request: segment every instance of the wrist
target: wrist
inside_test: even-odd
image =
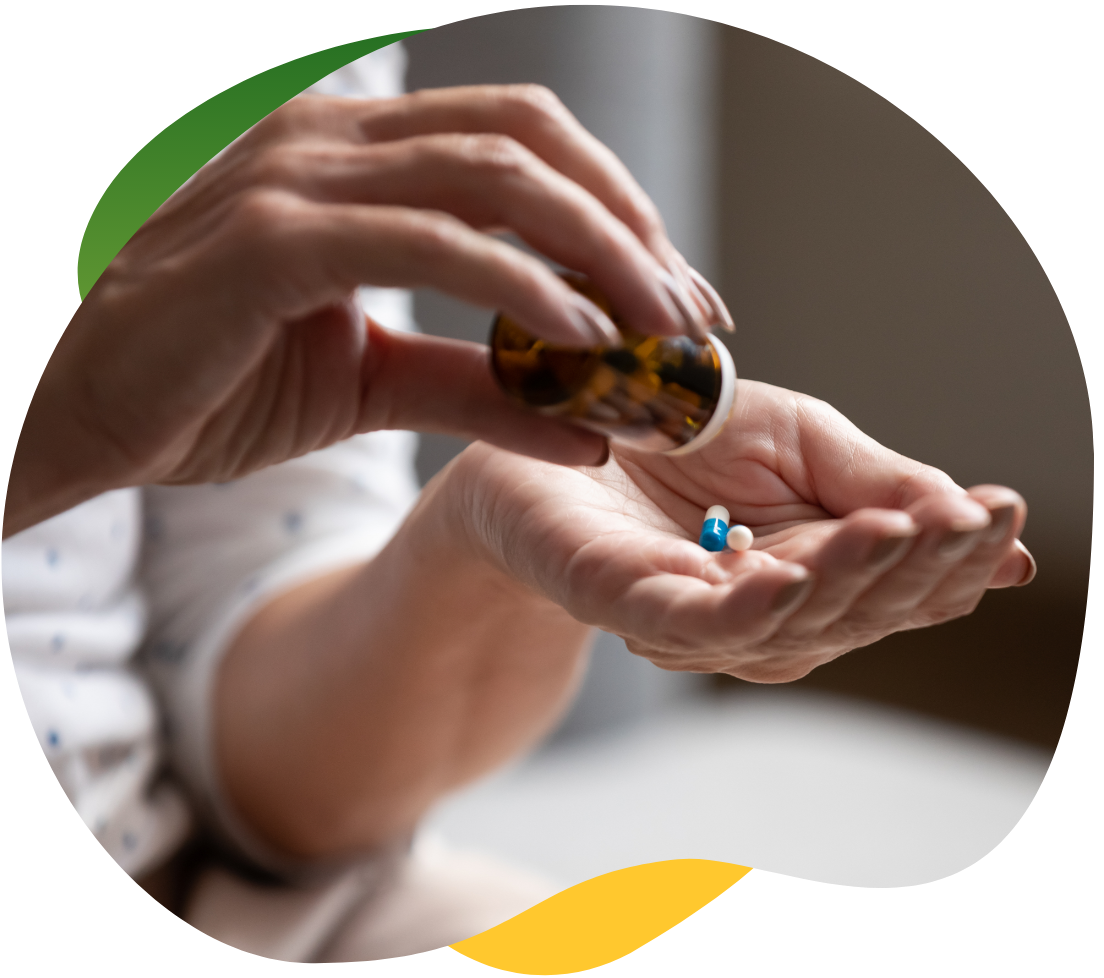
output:
[[[6,538],[68,510],[104,492],[121,487],[100,470],[100,463],[63,412],[48,409],[37,392],[22,429],[13,460],[4,508],[3,534]]]
[[[143,483],[128,452],[97,423],[101,408],[94,381],[102,372],[83,338],[97,331],[97,303],[92,299],[86,299],[61,337],[42,374],[24,418],[11,469],[4,514],[4,537],[19,532],[107,491]]]
[[[483,443],[475,443],[467,448],[431,481],[423,491],[418,509],[426,512],[412,514],[411,525],[418,525],[418,535],[427,547],[418,554],[421,559],[462,567],[471,580],[479,580],[489,594],[498,593],[536,609],[553,609],[557,615],[568,615],[558,604],[544,595],[534,582],[522,579],[506,558],[504,551],[508,531],[495,504],[497,495],[492,473],[494,457],[505,453]]]

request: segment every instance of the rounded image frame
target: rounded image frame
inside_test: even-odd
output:
[[[951,884],[993,894],[1001,882],[1022,872],[1023,861],[1041,850],[1054,820],[1070,809],[1071,773],[1078,767],[1079,711],[1072,708],[1067,717],[1064,706],[1074,700],[1074,677],[1078,669],[1078,653],[1084,638],[1078,615],[1083,613],[1090,583],[1092,525],[1092,425],[1082,360],[1071,364],[1070,357],[1080,358],[1074,332],[1065,318],[1065,312],[1071,319],[1075,291],[1065,288],[1069,265],[1064,266],[1058,231],[1045,223],[1029,194],[1009,200],[1009,213],[992,198],[993,210],[987,201],[981,209],[985,220],[1000,222],[1001,218],[1018,234],[1027,254],[1018,258],[1026,269],[1033,262],[1052,296],[1052,306],[1041,310],[1051,329],[1056,308],[1069,337],[1058,338],[1064,345],[1054,362],[1041,362],[1039,354],[1030,352],[1042,348],[1030,337],[1030,315],[1024,317],[1029,326],[1010,328],[1042,378],[1034,394],[1042,405],[1038,413],[1044,417],[1030,433],[1034,439],[1054,429],[1055,418],[1070,416],[1068,430],[1052,437],[1052,444],[1039,448],[1042,461],[1036,468],[1055,467],[1074,457],[1068,482],[1076,481],[1076,486],[1052,488],[1040,475],[1038,493],[1025,492],[1030,507],[1033,495],[1042,496],[1040,529],[1037,540],[1029,540],[1032,551],[1040,554],[1040,568],[1049,574],[1042,590],[1053,597],[1053,618],[1072,621],[1071,635],[1075,634],[1076,650],[1064,654],[1061,667],[1055,664],[1050,713],[1062,717],[1037,736],[1032,728],[1033,747],[1051,750],[1058,746],[1058,734],[1061,734],[1061,746],[1044,781],[1040,778],[1041,792],[1022,817],[1009,826],[1004,838],[995,848],[985,851],[955,872],[930,881],[905,883],[901,892],[938,902],[937,892]],[[954,427],[969,400],[956,401],[952,386],[969,384],[984,371],[979,368],[978,348],[994,342],[995,333],[985,323],[979,327],[975,341],[963,338],[964,353],[957,364],[933,353],[922,343],[871,351],[873,362],[883,363],[896,354],[909,359],[899,373],[883,377],[870,385],[875,390],[867,396],[848,394],[856,385],[847,360],[853,362],[866,340],[847,338],[832,352],[830,344],[809,332],[817,327],[813,316],[800,335],[808,344],[806,362],[788,373],[775,344],[760,340],[756,334],[776,333],[782,326],[782,313],[771,313],[772,297],[792,316],[800,301],[809,301],[809,297],[830,295],[832,289],[820,281],[819,289],[802,294],[797,287],[781,300],[786,278],[774,277],[762,255],[769,247],[776,247],[775,265],[785,264],[779,256],[794,240],[782,242],[783,232],[778,232],[778,241],[755,245],[754,228],[761,230],[779,214],[749,194],[742,194],[732,177],[713,171],[711,176],[727,214],[739,214],[742,220],[741,228],[731,226],[716,229],[709,247],[713,247],[713,272],[726,300],[729,300],[739,327],[735,340],[727,344],[734,351],[737,373],[822,396],[889,446],[941,466],[937,446],[940,429]],[[571,891],[561,894],[561,903],[544,907],[543,913],[519,916],[513,930],[503,928],[497,936],[492,931],[455,948],[477,962],[519,974],[573,974],[572,972],[594,968],[636,952],[645,961],[653,953],[658,957],[702,939],[719,946],[707,933],[707,922],[718,919],[707,914],[730,913],[737,905],[732,901],[753,899],[753,892],[773,896],[773,887],[779,887],[778,899],[840,901],[853,883],[838,881],[806,882],[806,879],[820,879],[816,874],[803,879],[800,874],[759,868],[755,872],[724,857],[712,861],[708,853],[692,852],[696,859],[672,854],[669,863],[651,862],[655,874],[639,874],[645,867],[624,867],[625,873],[638,872],[631,876],[614,873],[602,885],[613,887],[623,883],[629,889],[600,891],[583,885],[573,887],[571,899],[564,899]],[[269,111],[332,71],[388,43],[410,39],[413,42],[430,30],[443,37],[447,29],[457,30],[458,37],[464,24],[442,24],[433,29],[388,33],[377,38],[320,48],[247,77],[210,98],[147,141],[131,156],[99,197],[80,238],[77,261],[78,296],[82,298],[130,235],[191,174]],[[931,140],[938,147],[933,156],[949,158],[953,163],[945,171],[964,183],[954,190],[967,195],[978,192],[967,185],[971,179],[991,199],[992,195],[957,156],[904,110],[875,94],[861,78],[831,66],[829,73],[823,69],[831,63],[819,60],[827,51],[819,51],[814,37],[765,29],[763,31],[721,25],[724,30],[740,33],[724,35],[718,49],[722,55],[742,50],[751,61],[776,46],[786,50],[781,57],[783,63],[807,60],[812,73],[840,75],[839,88],[821,92],[824,102],[821,107],[834,111],[830,102],[842,93],[862,88],[870,108],[867,118],[882,119],[883,102],[893,112],[906,118],[913,138]],[[28,779],[36,785],[35,791],[44,791],[45,807],[57,809],[47,820],[38,819],[34,831],[41,847],[54,832],[70,836],[72,844],[59,850],[59,859],[81,864],[90,875],[85,885],[94,886],[92,879],[114,879],[121,899],[129,899],[128,890],[145,900],[92,841],[54,782],[28,724],[23,724],[24,753],[29,754]],[[598,921],[596,938],[591,931],[585,931],[590,942],[571,959],[552,964],[545,937],[555,933],[562,935],[565,927],[588,928],[599,914],[604,900],[639,901],[636,926]],[[720,142],[712,148],[714,157],[740,158],[743,173],[752,172],[760,179],[773,160],[765,152],[760,158],[724,142],[724,126],[742,121],[768,129],[764,117],[755,115],[756,107],[736,99],[713,108],[722,121]],[[884,407],[879,415],[878,407],[896,389],[908,404],[916,404],[921,395],[916,392],[926,382],[929,388],[946,384],[948,406],[933,408],[929,431],[910,427],[901,421],[905,408]],[[962,120],[956,119],[949,126],[959,144],[972,150],[980,176],[985,178],[989,172],[981,162],[999,172],[999,164],[985,155],[984,139],[971,143],[962,135]],[[1037,230],[1042,245],[1038,253],[1054,261],[1045,273],[1026,239],[1012,222],[1017,218],[1029,233]],[[739,66],[720,65],[720,75],[731,85],[741,85],[754,76]],[[1068,387],[1080,370],[1082,390],[1074,392],[1075,397],[1050,397],[1048,384]],[[825,241],[808,243],[808,251],[795,257],[797,263],[814,263],[827,246]],[[1013,443],[1004,433],[990,439],[993,444],[980,453],[982,462]],[[996,430],[999,424],[998,416],[978,406],[973,419]],[[949,451],[946,468],[957,480],[956,465],[968,468],[966,456]],[[841,248],[865,247],[855,243],[862,228],[852,227],[843,234]],[[893,444],[894,424],[905,430],[912,442],[904,446]],[[949,101],[916,104],[927,108],[936,120]],[[906,151],[907,140],[888,150],[884,162],[891,167],[900,157],[891,159],[894,151]],[[923,299],[916,299],[917,310],[908,327],[913,329],[926,310]],[[862,65],[861,56],[842,43],[839,50],[849,55],[855,65]],[[39,341],[43,364],[55,337]],[[839,367],[835,380],[821,381],[818,372],[825,373]],[[1064,308],[1051,287],[1051,280],[1063,288]],[[523,10],[486,14],[486,18],[520,15]],[[848,310],[847,301],[839,301],[834,315],[843,316]],[[970,302],[966,293],[951,295],[946,301]],[[205,944],[193,944],[195,955],[209,954]],[[775,150],[785,152],[785,134],[778,136]],[[831,142],[831,134],[821,134],[818,145],[823,148]],[[181,940],[181,928],[173,926],[166,933]],[[24,380],[18,390],[27,390],[23,406],[33,390]],[[1012,361],[998,356],[997,373]],[[736,697],[749,697],[747,689],[727,691]],[[179,99],[184,99],[188,84],[179,82]],[[16,683],[11,683],[20,710],[23,708]],[[884,64],[875,62],[871,72],[888,71]],[[1085,435],[1090,448],[1085,478]],[[1076,416],[1069,413],[1081,403],[1085,414]],[[897,86],[904,93],[916,93],[904,82]],[[803,93],[788,92],[794,106]],[[1008,233],[994,224],[987,230],[998,234]],[[984,386],[983,397],[1001,385]],[[833,211],[825,209],[818,217],[828,220]],[[819,689],[839,692],[829,682]],[[1008,183],[996,178],[999,188],[1008,189]],[[1048,610],[1030,612],[1046,619]],[[870,258],[871,268],[880,267],[876,258]],[[931,379],[934,372],[942,380],[934,385]],[[1010,383],[1028,375],[1020,371]],[[1000,481],[1000,478],[973,479],[973,481]],[[159,907],[143,907],[160,915]],[[1023,463],[1018,470],[1026,471],[1032,467]],[[955,199],[955,205],[963,204],[964,196]],[[852,396],[852,404],[838,402]],[[41,888],[32,878],[28,886]],[[59,312],[59,323],[69,314]],[[57,865],[47,856],[44,864]],[[432,299],[425,300],[433,314]],[[944,713],[948,720],[957,718],[951,713]],[[922,209],[923,202],[909,204]],[[1075,688],[1081,695],[1083,682]],[[916,703],[903,704],[916,710]],[[990,726],[995,733],[1008,733]],[[1074,638],[1063,638],[1068,646]],[[1071,833],[1073,844],[1079,833]],[[102,180],[104,173],[91,178]],[[1030,529],[1034,512],[1029,513]],[[1049,567],[1059,567],[1052,575]],[[647,926],[639,920],[648,917]],[[453,954],[444,949],[439,954]]]

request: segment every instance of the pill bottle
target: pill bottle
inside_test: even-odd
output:
[[[719,433],[734,406],[736,382],[735,366],[728,350],[711,334],[702,346],[687,337],[655,337],[636,333],[616,314],[603,294],[585,277],[565,273],[565,280],[601,308],[611,319],[624,337],[621,347],[581,349],[558,346],[532,336],[508,316],[499,313],[494,322],[490,338],[492,370],[502,389],[513,399],[543,415],[561,418],[640,449],[678,455],[697,450]]]

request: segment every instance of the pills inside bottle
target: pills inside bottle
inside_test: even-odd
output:
[[[737,373],[729,351],[713,336],[700,346],[688,337],[656,337],[635,333],[612,309],[607,299],[589,280],[577,275],[564,275],[565,281],[604,310],[620,331],[624,340],[620,347],[582,349],[559,346],[531,336],[516,322],[504,314],[497,315],[491,332],[492,370],[502,389],[515,400],[544,415],[558,417],[641,449],[675,455],[699,449],[721,430],[733,407]]]

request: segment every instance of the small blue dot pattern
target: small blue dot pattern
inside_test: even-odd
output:
[[[184,796],[160,768],[161,731],[189,745],[206,724],[209,691],[195,704],[195,682],[218,661],[233,632],[223,637],[220,623],[235,621],[272,582],[305,578],[332,564],[371,558],[398,527],[417,495],[414,433],[382,432],[349,439],[322,451],[215,486],[155,486],[118,490],[92,499],[24,537],[25,591],[35,599],[26,611],[59,616],[56,622],[35,622],[33,654],[42,660],[42,702],[30,711],[34,732],[61,776],[71,779],[72,799],[109,852],[134,877],[156,868],[149,859],[175,850],[190,829]],[[371,318],[403,331],[414,330],[409,297],[392,290],[360,293]],[[373,70],[362,96],[390,95],[401,86],[401,67],[393,60],[392,70]],[[153,682],[173,714],[175,729],[162,714],[147,684]],[[105,774],[127,790],[96,796]],[[217,800],[215,784],[198,786],[204,803]],[[4,570],[11,568],[9,539],[4,546]],[[147,794],[157,777],[157,796]]]

